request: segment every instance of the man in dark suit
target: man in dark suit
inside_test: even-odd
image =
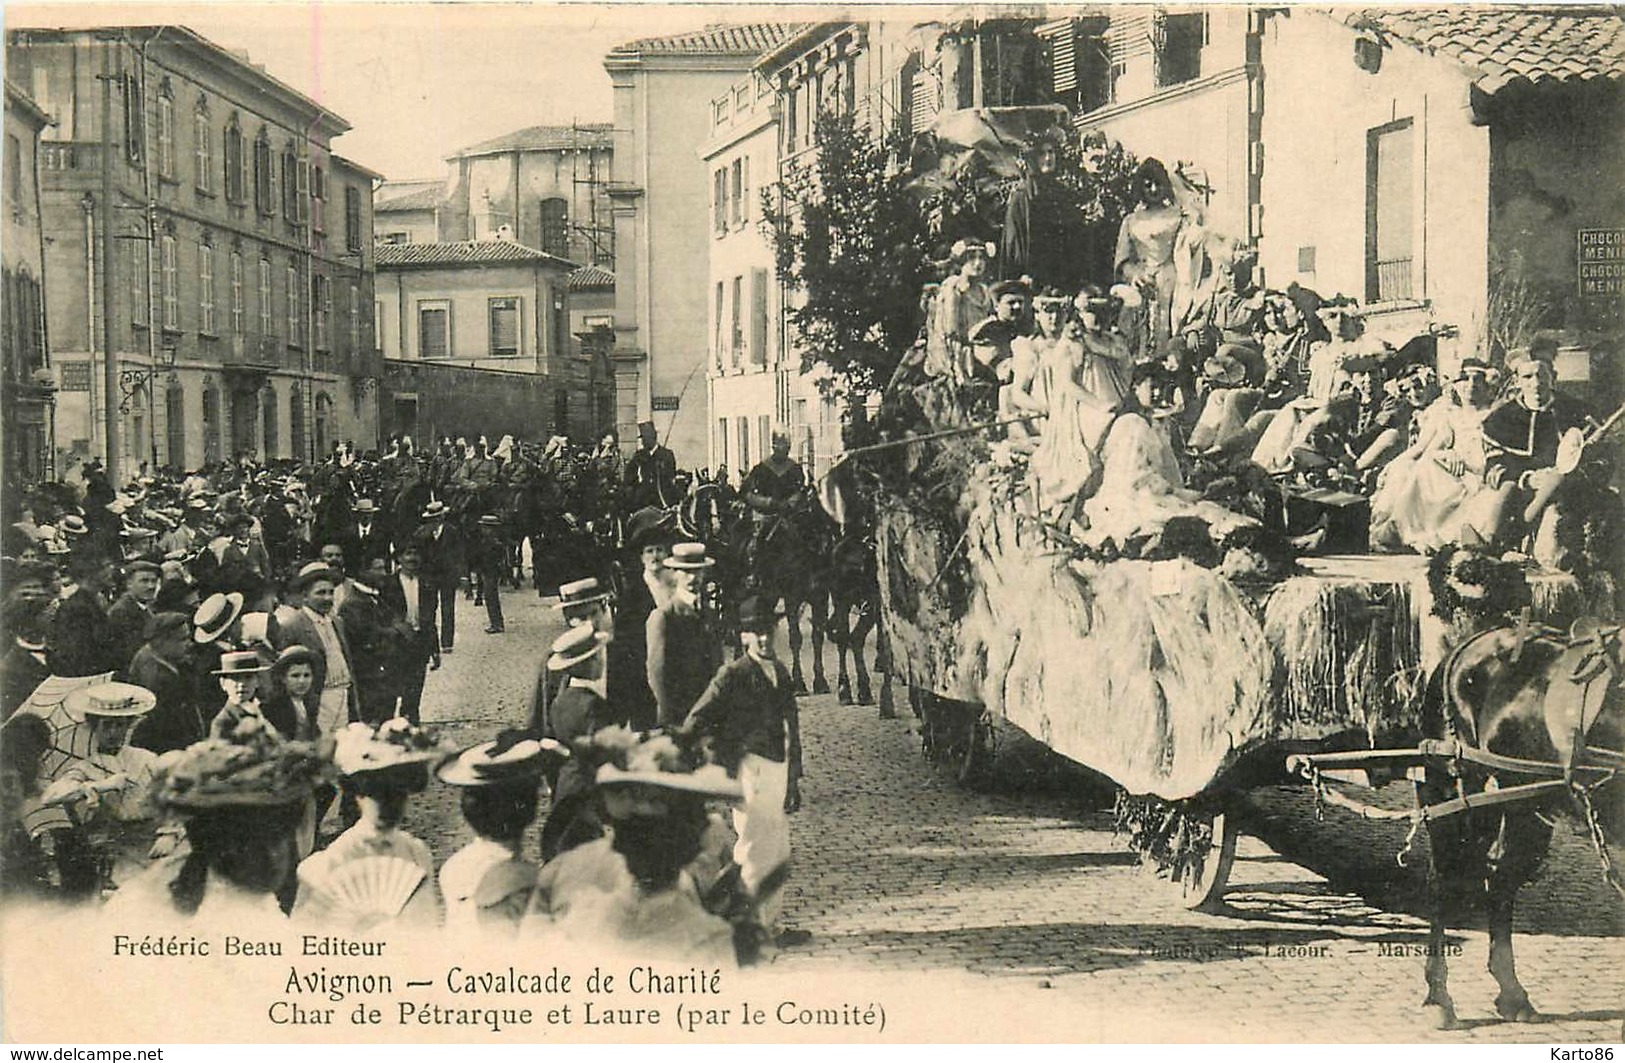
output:
[[[568,675],[565,686],[548,710],[544,734],[566,745],[588,738],[599,729],[612,723],[604,685],[605,662],[603,648],[610,638],[586,624],[570,628],[555,640],[547,665],[550,672]],[[596,838],[603,831],[593,812],[592,769],[574,757],[566,762],[553,782],[554,800],[541,836],[541,853],[544,861],[571,847]]]
[[[351,506],[354,518],[340,541],[353,572],[364,571],[372,557],[381,557],[387,562],[391,561],[390,534],[382,515],[372,498],[360,498]]]
[[[421,698],[428,670],[437,670],[441,664],[440,646],[435,623],[434,605],[422,573],[422,550],[414,544],[409,544],[399,553],[399,570],[385,581],[381,595],[390,611],[401,617],[410,636],[397,642],[392,666],[399,695],[399,714],[415,724],[419,722]]]
[[[124,591],[107,611],[114,642],[113,655],[120,673],[127,671],[136,653],[146,642],[148,624],[152,615],[152,605],[162,581],[162,571],[159,565],[143,560],[127,563],[124,567]]]
[[[302,597],[302,605],[277,623],[273,641],[274,647],[279,651],[291,645],[304,645],[316,654],[314,689],[320,692],[316,732],[323,735],[335,734],[358,715],[354,659],[342,619],[334,615],[333,594],[337,576],[317,561],[301,568],[293,588]]]
[[[337,608],[337,616],[343,622],[355,670],[353,677],[361,721],[375,725],[393,715],[397,698],[393,668],[393,646],[402,636],[395,616],[382,600],[382,588],[388,579],[385,559],[375,555],[351,585],[353,590]]]
[[[8,598],[0,615],[4,630],[11,636],[11,644],[0,658],[0,721],[7,719],[20,707],[28,701],[37,687],[51,675],[46,653],[46,610],[50,600],[40,597],[21,595]]]
[[[670,449],[659,443],[654,423],[647,421],[638,424],[640,447],[627,461],[623,471],[623,497],[627,514],[646,507],[669,508],[677,504],[680,498],[675,486],[677,468],[674,454]]]
[[[710,740],[715,758],[739,779],[744,793],[743,804],[733,812],[738,839],[733,853],[745,889],[752,895],[760,928],[770,936],[790,856],[789,824],[785,814],[800,808],[799,780],[802,774],[802,754],[797,707],[788,670],[776,659],[775,640],[780,614],[758,596],[742,601],[738,615],[743,656],[722,665],[689,714],[682,730],[689,735]]]
[[[183,748],[208,736],[207,719],[197,697],[197,686],[187,665],[195,641],[189,615],[171,612],[152,616],[150,637],[132,659],[128,672],[130,682],[151,690],[156,698],[154,709],[137,724],[131,740],[132,744],[155,753],[162,753]]]
[[[442,654],[451,652],[454,644],[456,623],[455,616],[456,600],[459,582],[467,575],[464,546],[460,533],[448,524],[449,512],[443,503],[437,500],[430,503],[422,513],[422,523],[413,541],[422,552],[423,580],[432,602],[431,608],[438,610]]]
[[[115,566],[106,556],[89,550],[79,550],[69,556],[68,573],[72,586],[58,608],[48,636],[48,662],[54,675],[66,677],[87,676],[113,672],[129,663],[114,660],[117,651],[104,597],[113,580]]]

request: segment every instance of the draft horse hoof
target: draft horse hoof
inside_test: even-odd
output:
[[[1537,1024],[1548,1022],[1549,1018],[1534,1007],[1528,1000],[1524,1000],[1507,1003],[1497,1001],[1496,1006],[1497,1011],[1503,1020],[1514,1023]]]
[[[812,688],[813,695],[829,695],[830,689],[827,681],[823,676],[815,679]]]
[[[1453,1006],[1449,1004],[1424,1004],[1423,1011],[1432,1029],[1444,1031],[1458,1029],[1458,1021]]]

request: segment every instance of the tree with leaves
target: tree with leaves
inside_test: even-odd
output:
[[[901,145],[895,138],[878,139],[849,115],[824,114],[816,126],[813,164],[794,159],[786,170],[779,193],[764,193],[764,217],[774,237],[778,278],[794,293],[787,317],[805,369],[823,362],[855,393],[866,392],[886,380],[919,329],[919,296],[928,278],[930,238],[918,204],[906,189],[907,176],[892,164]]]

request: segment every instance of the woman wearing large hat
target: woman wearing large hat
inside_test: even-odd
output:
[[[260,718],[243,716],[228,730],[166,757],[153,788],[157,805],[182,819],[188,845],[115,894],[106,911],[133,926],[145,925],[147,920],[188,919],[236,930],[283,917],[278,894],[286,889],[297,860],[297,834],[310,794],[329,768],[311,744],[285,742]]]
[[[697,766],[669,736],[642,737],[622,727],[601,731],[577,753],[598,764],[595,774],[599,802],[612,827],[610,836],[569,851],[542,868],[523,929],[527,935],[552,933],[595,949],[666,957],[686,963],[730,967],[737,963],[734,926],[705,909],[691,868],[713,840],[719,826],[707,807],[714,802],[738,803],[742,796],[741,786],[718,765]]]
[[[505,731],[492,741],[481,743],[449,758],[437,768],[437,778],[459,790],[462,815],[475,834],[475,840],[447,859],[440,869],[439,884],[446,903],[446,929],[457,935],[494,930],[515,931],[531,897],[538,868],[518,855],[524,833],[536,817],[548,757],[561,760],[569,753],[560,743],[519,731]]]
[[[322,851],[303,860],[298,867],[299,888],[294,917],[358,932],[392,922],[420,929],[437,925],[440,913],[433,882],[433,860],[427,845],[399,828],[411,796],[426,789],[429,765],[448,752],[434,733],[396,717],[376,727],[356,722],[337,734],[333,763],[341,777],[341,786],[359,803],[360,819]]]

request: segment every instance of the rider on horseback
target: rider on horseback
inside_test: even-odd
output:
[[[742,495],[753,516],[754,530],[747,554],[754,571],[754,562],[767,538],[773,532],[807,486],[806,476],[800,464],[790,457],[790,439],[786,432],[778,429],[773,433],[771,455],[751,470],[742,487]]]

